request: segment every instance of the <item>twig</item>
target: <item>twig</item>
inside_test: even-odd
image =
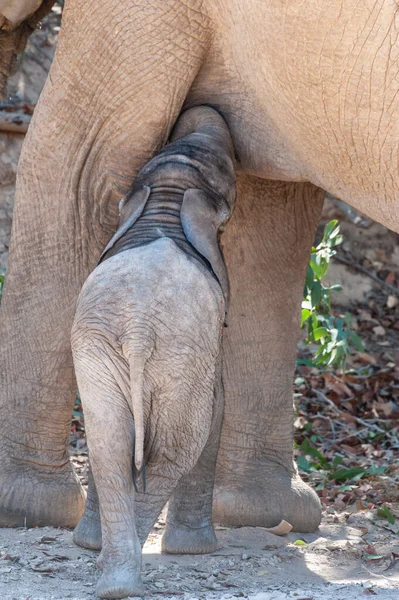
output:
[[[7,102],[1,101],[0,104],[0,110],[5,110],[10,109],[11,111],[15,110],[18,105],[16,102],[11,102],[13,101]],[[20,104],[19,105],[20,107]]]
[[[51,63],[53,59],[51,55],[43,48],[40,45],[37,40],[33,37],[29,39],[31,40],[30,41],[34,46],[46,59],[50,61],[50,63]]]
[[[366,275],[375,281],[383,287],[385,287],[398,296],[399,296],[399,288],[396,287],[386,282],[370,271],[361,265],[357,263],[352,262],[340,255],[336,254],[333,258],[339,262],[351,267]]]
[[[344,454],[353,460],[354,458],[354,453],[352,453],[346,450],[340,445],[337,443],[333,444],[332,443],[329,449],[334,449],[341,454]]]
[[[31,52],[29,52],[27,56],[30,59],[28,60],[32,60],[41,67],[41,69],[47,73],[48,73],[48,68],[46,68],[35,54]]]
[[[399,444],[399,439],[385,430],[381,428],[377,425],[373,423],[365,421],[353,415],[351,415],[356,422],[362,425],[368,429],[372,429],[379,432],[384,434],[388,439],[392,440],[395,444]],[[313,391],[323,402],[328,404],[332,408],[336,414],[341,414],[341,412],[331,400],[327,396],[317,389],[313,389]],[[359,435],[359,431],[355,431],[352,435]]]
[[[353,431],[353,432],[349,434],[335,440],[335,443],[339,443],[349,438],[354,437],[360,436],[364,433],[369,431],[369,429],[368,428],[364,428],[362,429]]]
[[[375,573],[368,569],[366,565],[364,564],[362,564],[361,567],[367,571],[370,574],[376,577],[381,577],[391,582],[392,580],[392,579],[380,573]]]
[[[353,418],[360,424],[370,429],[372,429],[379,432],[384,434],[387,438],[393,440],[397,445],[399,442],[398,438],[394,436],[385,430],[381,428],[377,425],[370,423],[359,418],[354,416]]]
[[[156,588],[152,590],[153,595],[154,594],[158,594],[163,596],[172,595],[170,596],[176,595],[174,596],[179,595],[179,596],[184,595],[184,592],[180,591],[166,591],[164,590],[160,591],[160,590]]]
[[[317,414],[312,416],[311,417],[310,415],[309,420],[313,420],[320,419],[328,421],[330,425],[332,434],[333,435],[334,443],[336,440],[335,441],[336,434],[335,429],[335,425],[331,417],[324,416],[324,415]]]
[[[329,194],[325,194],[331,199],[334,200],[336,205],[342,212],[350,222],[354,224],[363,228],[368,228],[371,222],[366,219],[361,217],[355,209],[346,203],[333,196]]]
[[[372,419],[368,419],[368,422],[373,423],[390,423],[395,419],[389,418],[391,419],[374,418]]]
[[[29,124],[31,120],[31,116],[24,113],[11,113],[4,111],[0,111],[0,131],[6,132],[17,133],[26,133],[28,129]]]
[[[328,404],[334,411],[337,414],[341,414],[341,412],[333,402],[323,393],[321,391],[317,389],[313,389],[312,391],[324,402]]]

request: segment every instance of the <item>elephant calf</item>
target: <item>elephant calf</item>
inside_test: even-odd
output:
[[[173,493],[163,545],[168,552],[205,552],[215,549],[216,540],[211,521],[213,475],[216,459],[223,408],[220,357],[222,328],[227,307],[228,279],[218,240],[218,231],[231,214],[235,198],[235,184],[232,142],[225,122],[212,108],[200,107],[185,112],[174,129],[173,141],[141,170],[132,189],[121,202],[119,227],[103,253],[100,263],[85,283],[79,297],[72,333],[72,345],[76,374],[83,405],[94,481],[89,490],[89,506],[75,532],[75,542],[91,548],[103,544],[98,563],[103,570],[96,592],[100,598],[119,598],[143,593],[140,575],[141,546],[163,507]],[[101,527],[94,499],[98,493]],[[147,482],[141,476],[145,465]]]

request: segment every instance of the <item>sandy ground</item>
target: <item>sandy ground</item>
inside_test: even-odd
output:
[[[219,529],[217,533],[221,546],[218,551],[210,555],[196,556],[192,555],[176,556],[160,554],[160,545],[163,523],[158,523],[145,544],[143,558],[143,577],[148,597],[155,599],[163,598],[206,599],[248,598],[252,600],[351,600],[374,594],[382,600],[397,600],[399,596],[399,541],[395,544],[385,529],[370,522],[367,514],[349,516],[350,523],[335,522],[343,519],[327,514],[318,532],[303,535],[291,533],[283,537],[278,537],[260,528]],[[95,552],[79,548],[73,544],[71,531],[46,527],[33,529],[2,529],[0,535],[0,599],[8,600],[87,600],[95,597],[95,586],[98,575]],[[371,543],[381,559],[368,559]],[[295,545],[300,540],[303,545]]]

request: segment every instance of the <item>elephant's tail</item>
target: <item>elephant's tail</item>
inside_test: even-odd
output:
[[[144,368],[145,360],[141,360],[138,356],[130,356],[130,375],[131,397],[131,406],[133,415],[135,430],[135,438],[133,464],[133,480],[137,492],[136,482],[139,475],[142,474],[143,487],[145,492],[145,475],[144,452]]]

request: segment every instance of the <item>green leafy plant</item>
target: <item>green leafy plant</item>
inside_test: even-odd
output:
[[[386,519],[390,525],[394,525],[396,520],[395,516],[389,508],[385,505],[378,509],[377,514],[380,518]]]
[[[4,285],[5,273],[4,270],[0,275],[0,301],[1,301],[3,289]]]
[[[331,460],[327,459],[322,452],[312,445],[306,437],[301,445],[296,447],[303,453],[297,459],[297,463],[300,470],[306,473],[313,471],[319,471],[325,473],[325,480],[330,481],[334,480],[339,484],[344,484],[348,482],[354,484],[364,477],[371,476],[381,475],[386,472],[387,467],[374,465],[369,468],[363,467],[353,467],[345,468],[340,466],[345,457],[337,455]],[[349,491],[355,487],[351,485],[345,485],[340,491]],[[319,489],[323,489],[324,484],[320,484]]]
[[[310,363],[316,366],[344,366],[347,357],[353,347],[360,351],[364,350],[362,342],[355,332],[351,330],[350,316],[348,312],[344,318],[331,315],[331,291],[341,291],[341,285],[324,285],[323,280],[327,274],[332,257],[337,253],[335,249],[343,240],[338,221],[332,220],[325,227],[322,240],[317,246],[312,248],[310,260],[307,271],[304,292],[304,298],[302,303],[301,326],[307,328],[307,343],[314,343],[318,346]],[[303,360],[298,362],[308,362]]]

